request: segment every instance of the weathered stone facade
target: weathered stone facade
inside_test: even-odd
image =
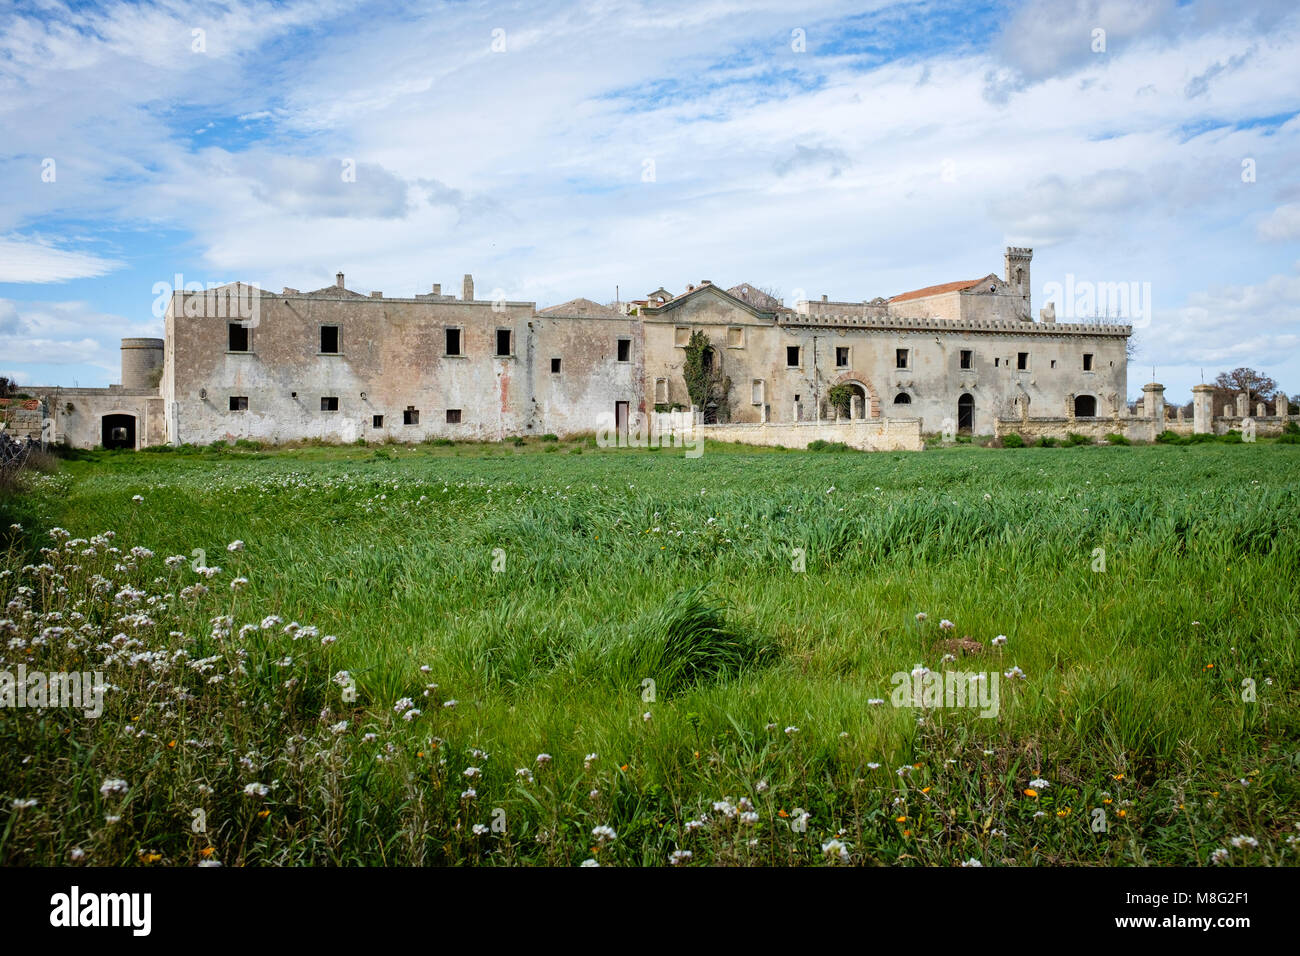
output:
[[[234,440],[419,441],[435,437],[494,440],[509,436],[595,432],[605,417],[634,426],[654,409],[691,408],[683,369],[692,332],[709,337],[708,363],[727,388],[699,411],[704,421],[736,425],[851,420],[917,422],[903,431],[994,433],[999,418],[1032,416],[1107,418],[1126,405],[1127,325],[1057,323],[1049,312],[1034,321],[1030,306],[1029,249],[1007,249],[1003,278],[994,275],[856,303],[802,300],[789,307],[749,284],[724,289],[705,279],[676,296],[661,288],[640,301],[602,305],[582,298],[539,311],[532,302],[474,299],[472,278],[466,275],[460,298],[440,292],[396,298],[347,290],[342,273],[324,290],[274,293],[241,284],[173,295],[165,316],[165,340],[123,340],[123,388],[104,390],[43,389],[53,408],[74,407],[56,420],[57,437],[77,445],[101,443],[105,426],[93,416],[135,415],[134,445]],[[846,386],[852,399],[838,411],[829,397],[836,386]]]

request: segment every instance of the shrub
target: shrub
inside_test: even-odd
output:
[[[558,442],[559,440],[557,435],[553,433],[547,433],[541,436],[541,440],[544,442]]]
[[[1286,423],[1283,430],[1283,434],[1300,435],[1300,424],[1292,420]]]
[[[264,447],[261,441],[245,439],[241,439],[235,440],[234,447],[241,449],[252,450],[260,450]]]
[[[1240,431],[1230,430],[1218,438],[1222,443],[1231,444],[1236,444],[1243,443],[1243,436]]]
[[[1212,443],[1218,441],[1218,437],[1210,433],[1197,433],[1186,437],[1182,438],[1175,442],[1177,444],[1193,444]]]
[[[1156,441],[1165,444],[1180,444],[1182,436],[1170,430],[1165,430],[1156,436]]]
[[[1047,436],[1041,436],[1035,444],[1035,447],[1050,448],[1056,447],[1058,443],[1057,439]]]
[[[1106,436],[1107,443],[1113,445],[1131,445],[1131,441],[1124,434],[1112,433]]]
[[[1002,439],[1003,447],[1010,448],[1023,448],[1025,444],[1023,437],[1017,433],[1012,433],[1005,435]]]
[[[1287,432],[1276,438],[1276,443],[1283,444],[1300,444],[1300,433]]]
[[[1092,438],[1078,433],[1068,432],[1067,437],[1064,443],[1066,446],[1071,447],[1082,445],[1089,445],[1093,444]]]
[[[847,444],[840,442],[830,442],[820,439],[816,439],[808,444],[807,450],[817,452],[841,452],[849,450]]]
[[[511,439],[512,446],[513,445],[516,447],[520,447],[525,445],[525,439],[521,436],[516,436]]]

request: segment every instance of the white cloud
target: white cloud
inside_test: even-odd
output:
[[[1284,241],[1300,239],[1300,203],[1288,203],[1278,207],[1265,219],[1258,225],[1258,234],[1263,239],[1273,241]]]
[[[0,282],[13,283],[47,283],[102,276],[119,267],[120,263],[91,254],[60,249],[47,241],[10,236],[0,238]]]

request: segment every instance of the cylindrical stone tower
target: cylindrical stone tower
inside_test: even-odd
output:
[[[164,340],[155,338],[122,338],[121,343],[121,386],[126,389],[152,389],[158,387],[158,378],[164,359]]]

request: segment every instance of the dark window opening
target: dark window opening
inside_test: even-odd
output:
[[[496,332],[496,356],[507,356],[511,355],[511,330],[507,329],[498,329]]]
[[[234,352],[249,352],[249,329],[241,323],[228,323],[228,350]]]
[[[1000,367],[1000,357],[995,357],[995,367]]]
[[[1093,353],[1084,353],[1083,358],[1083,370],[1088,371],[1093,371]]]
[[[445,332],[446,355],[451,356],[458,356],[462,354],[461,349],[461,330],[457,328],[447,328]]]
[[[908,368],[909,349],[896,349],[896,368],[900,369],[904,369]]]
[[[1017,355],[1017,370],[1027,370],[1029,366],[1029,353],[1025,352],[1019,352]]]
[[[338,397],[334,396],[321,397],[321,410],[331,412],[338,411],[339,405]]]
[[[849,347],[836,347],[836,367],[843,368],[849,365]]]
[[[560,358],[551,358],[551,370],[552,374],[560,374],[562,361]]]
[[[230,396],[229,401],[229,410],[234,411],[246,411],[248,408],[248,398],[245,396]]]
[[[968,370],[973,367],[973,350],[960,350],[960,369]]]
[[[446,409],[446,422],[449,424],[457,424],[461,423],[462,417],[462,411],[459,409]]]
[[[1074,413],[1076,417],[1095,417],[1096,413],[1096,397],[1089,395],[1080,395],[1075,397],[1074,406]]]
[[[384,417],[382,414],[372,415],[372,428],[382,428],[384,424]]]
[[[339,326],[322,326],[320,330],[321,337],[320,352],[334,354],[339,352]]]
[[[403,413],[403,425],[419,425],[419,411],[412,406],[408,406]]]
[[[704,349],[701,355],[701,365],[704,372],[712,372],[714,365],[714,350],[710,347]]]
[[[1056,360],[1051,360],[1050,363],[1050,368],[1055,369],[1057,364]]]
[[[787,346],[787,363],[788,367],[798,367],[800,363],[800,348],[797,346]]]
[[[902,405],[911,404],[912,400],[909,394],[904,393],[900,393],[894,397],[894,405]]]
[[[630,361],[630,353],[631,339],[621,338],[617,342],[617,361],[622,362],[626,362]]]

